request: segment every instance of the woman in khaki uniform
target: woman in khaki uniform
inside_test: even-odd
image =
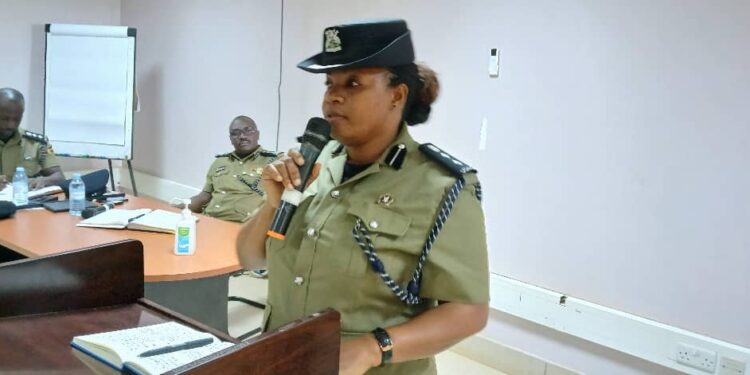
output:
[[[284,190],[300,184],[298,166],[305,162],[296,150],[265,168],[262,175],[268,201],[243,228],[238,238],[238,253],[245,268],[268,266],[270,274],[265,330],[269,330],[331,306],[342,314],[341,374],[436,374],[434,355],[485,327],[488,311],[488,265],[483,213],[480,205],[481,189],[474,170],[433,145],[416,143],[409,135],[408,126],[426,122],[439,87],[433,71],[415,64],[409,31],[404,20],[387,20],[330,27],[324,31],[324,51],[297,65],[304,70],[326,74],[326,91],[323,102],[323,113],[331,125],[333,140],[323,149],[313,173],[314,182],[308,186],[283,240],[265,236]]]

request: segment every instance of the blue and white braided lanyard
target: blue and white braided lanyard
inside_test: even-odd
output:
[[[385,266],[378,256],[376,250],[373,245],[369,232],[361,219],[357,219],[352,232],[355,240],[364,252],[373,270],[378,273],[385,283],[399,299],[408,305],[414,305],[422,303],[422,299],[419,295],[422,273],[424,265],[436,239],[452,210],[459,193],[465,185],[464,179],[460,176],[449,190],[444,200],[438,213],[438,216],[429,233],[428,237],[423,247],[417,263],[416,268],[405,290],[396,283],[385,269]],[[478,181],[475,185],[477,199],[481,200],[481,187]]]

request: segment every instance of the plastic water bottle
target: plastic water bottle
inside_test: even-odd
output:
[[[17,167],[15,174],[12,181],[13,195],[13,201],[16,206],[20,206],[28,204],[28,179],[26,175],[24,167]]]
[[[69,185],[69,198],[70,207],[69,211],[71,215],[76,216],[81,216],[82,211],[85,207],[85,185],[81,178],[80,173],[74,173],[70,184]]]

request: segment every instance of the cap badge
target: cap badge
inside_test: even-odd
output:
[[[342,50],[341,41],[338,35],[339,30],[335,29],[326,29],[325,32],[325,52],[337,52]]]

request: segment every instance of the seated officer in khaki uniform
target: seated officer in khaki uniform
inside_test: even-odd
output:
[[[307,71],[326,74],[326,89],[322,106],[334,139],[322,151],[311,178],[316,178],[306,189],[284,237],[268,230],[283,191],[301,184],[298,166],[307,163],[296,150],[265,168],[262,176],[267,199],[257,214],[243,226],[237,240],[238,254],[245,268],[269,266],[268,300],[264,325],[266,331],[329,307],[341,312],[342,341],[340,360],[340,374],[436,374],[434,355],[482,329],[488,320],[489,276],[484,220],[481,204],[481,189],[475,170],[430,143],[419,145],[409,135],[409,127],[426,121],[438,92],[438,82],[434,72],[422,65],[415,64],[409,29],[401,19],[331,26],[324,31],[323,52],[297,65]]]
[[[234,152],[218,155],[208,171],[205,184],[202,191],[191,199],[190,208],[193,212],[204,214],[227,221],[244,222],[263,204],[265,194],[260,185],[260,178],[263,168],[269,163],[279,158],[276,153],[265,150],[258,144],[259,134],[255,121],[246,116],[238,116],[231,123],[229,127],[229,137],[234,148]]]
[[[0,88],[0,189],[4,188],[12,179],[15,173],[16,167],[23,166],[29,179],[29,186],[31,190],[57,184],[65,180],[63,173],[51,147],[43,135],[23,130],[20,126],[25,108],[25,103],[23,95],[15,89],[9,88]]]

